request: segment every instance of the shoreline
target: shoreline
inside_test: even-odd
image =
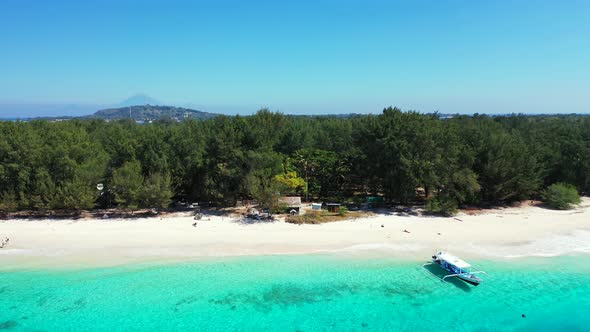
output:
[[[407,216],[380,214],[373,217],[334,222],[317,225],[301,225],[289,224],[282,221],[271,222],[245,223],[238,218],[208,215],[198,222],[197,227],[192,227],[193,219],[190,213],[169,215],[161,218],[116,219],[0,220],[0,237],[8,236],[11,244],[0,250],[0,270],[11,269],[77,267],[103,267],[137,263],[158,263],[206,260],[225,257],[279,255],[322,254],[367,257],[390,257],[401,260],[426,261],[435,250],[447,250],[468,260],[479,259],[494,260],[590,254],[590,198],[584,197],[581,205],[573,210],[557,211],[529,205],[492,209],[476,215],[461,213],[455,217]]]

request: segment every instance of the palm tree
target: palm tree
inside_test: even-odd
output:
[[[308,155],[307,151],[303,150],[299,150],[295,152],[295,159],[298,164],[304,169],[305,177],[305,194],[306,196],[304,200],[309,201],[308,197],[309,195],[309,176],[310,170],[313,174],[314,169],[318,167],[317,163],[311,160]]]

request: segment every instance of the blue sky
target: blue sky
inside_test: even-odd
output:
[[[48,105],[77,104],[89,106],[114,104],[136,93],[143,93],[167,104],[188,105],[211,111],[248,114],[264,106],[287,113],[375,113],[390,105],[427,112],[460,113],[552,112],[556,113],[589,112],[590,106],[590,1],[439,1],[320,1],[73,1],[3,0],[0,4],[0,106],[0,116],[14,116],[6,105]]]

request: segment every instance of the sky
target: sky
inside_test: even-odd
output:
[[[379,113],[384,107],[392,106],[424,112],[463,113],[590,113],[590,1],[500,1],[473,0],[307,1],[179,1],[121,0],[77,1],[1,0],[0,5],[0,117],[35,115],[59,115],[51,112],[89,113],[95,107],[116,104],[139,92],[167,104],[231,114],[249,114],[262,107],[285,113]]]

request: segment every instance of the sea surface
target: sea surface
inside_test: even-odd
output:
[[[104,268],[33,270],[0,270],[0,330],[31,331],[274,331],[590,331],[590,256],[518,259],[476,262],[489,274],[482,285],[475,287],[457,280],[445,284],[420,267],[422,262],[403,262],[390,258],[378,258],[320,255],[264,256],[220,259],[178,264],[143,264]],[[435,274],[442,271],[431,269]]]

